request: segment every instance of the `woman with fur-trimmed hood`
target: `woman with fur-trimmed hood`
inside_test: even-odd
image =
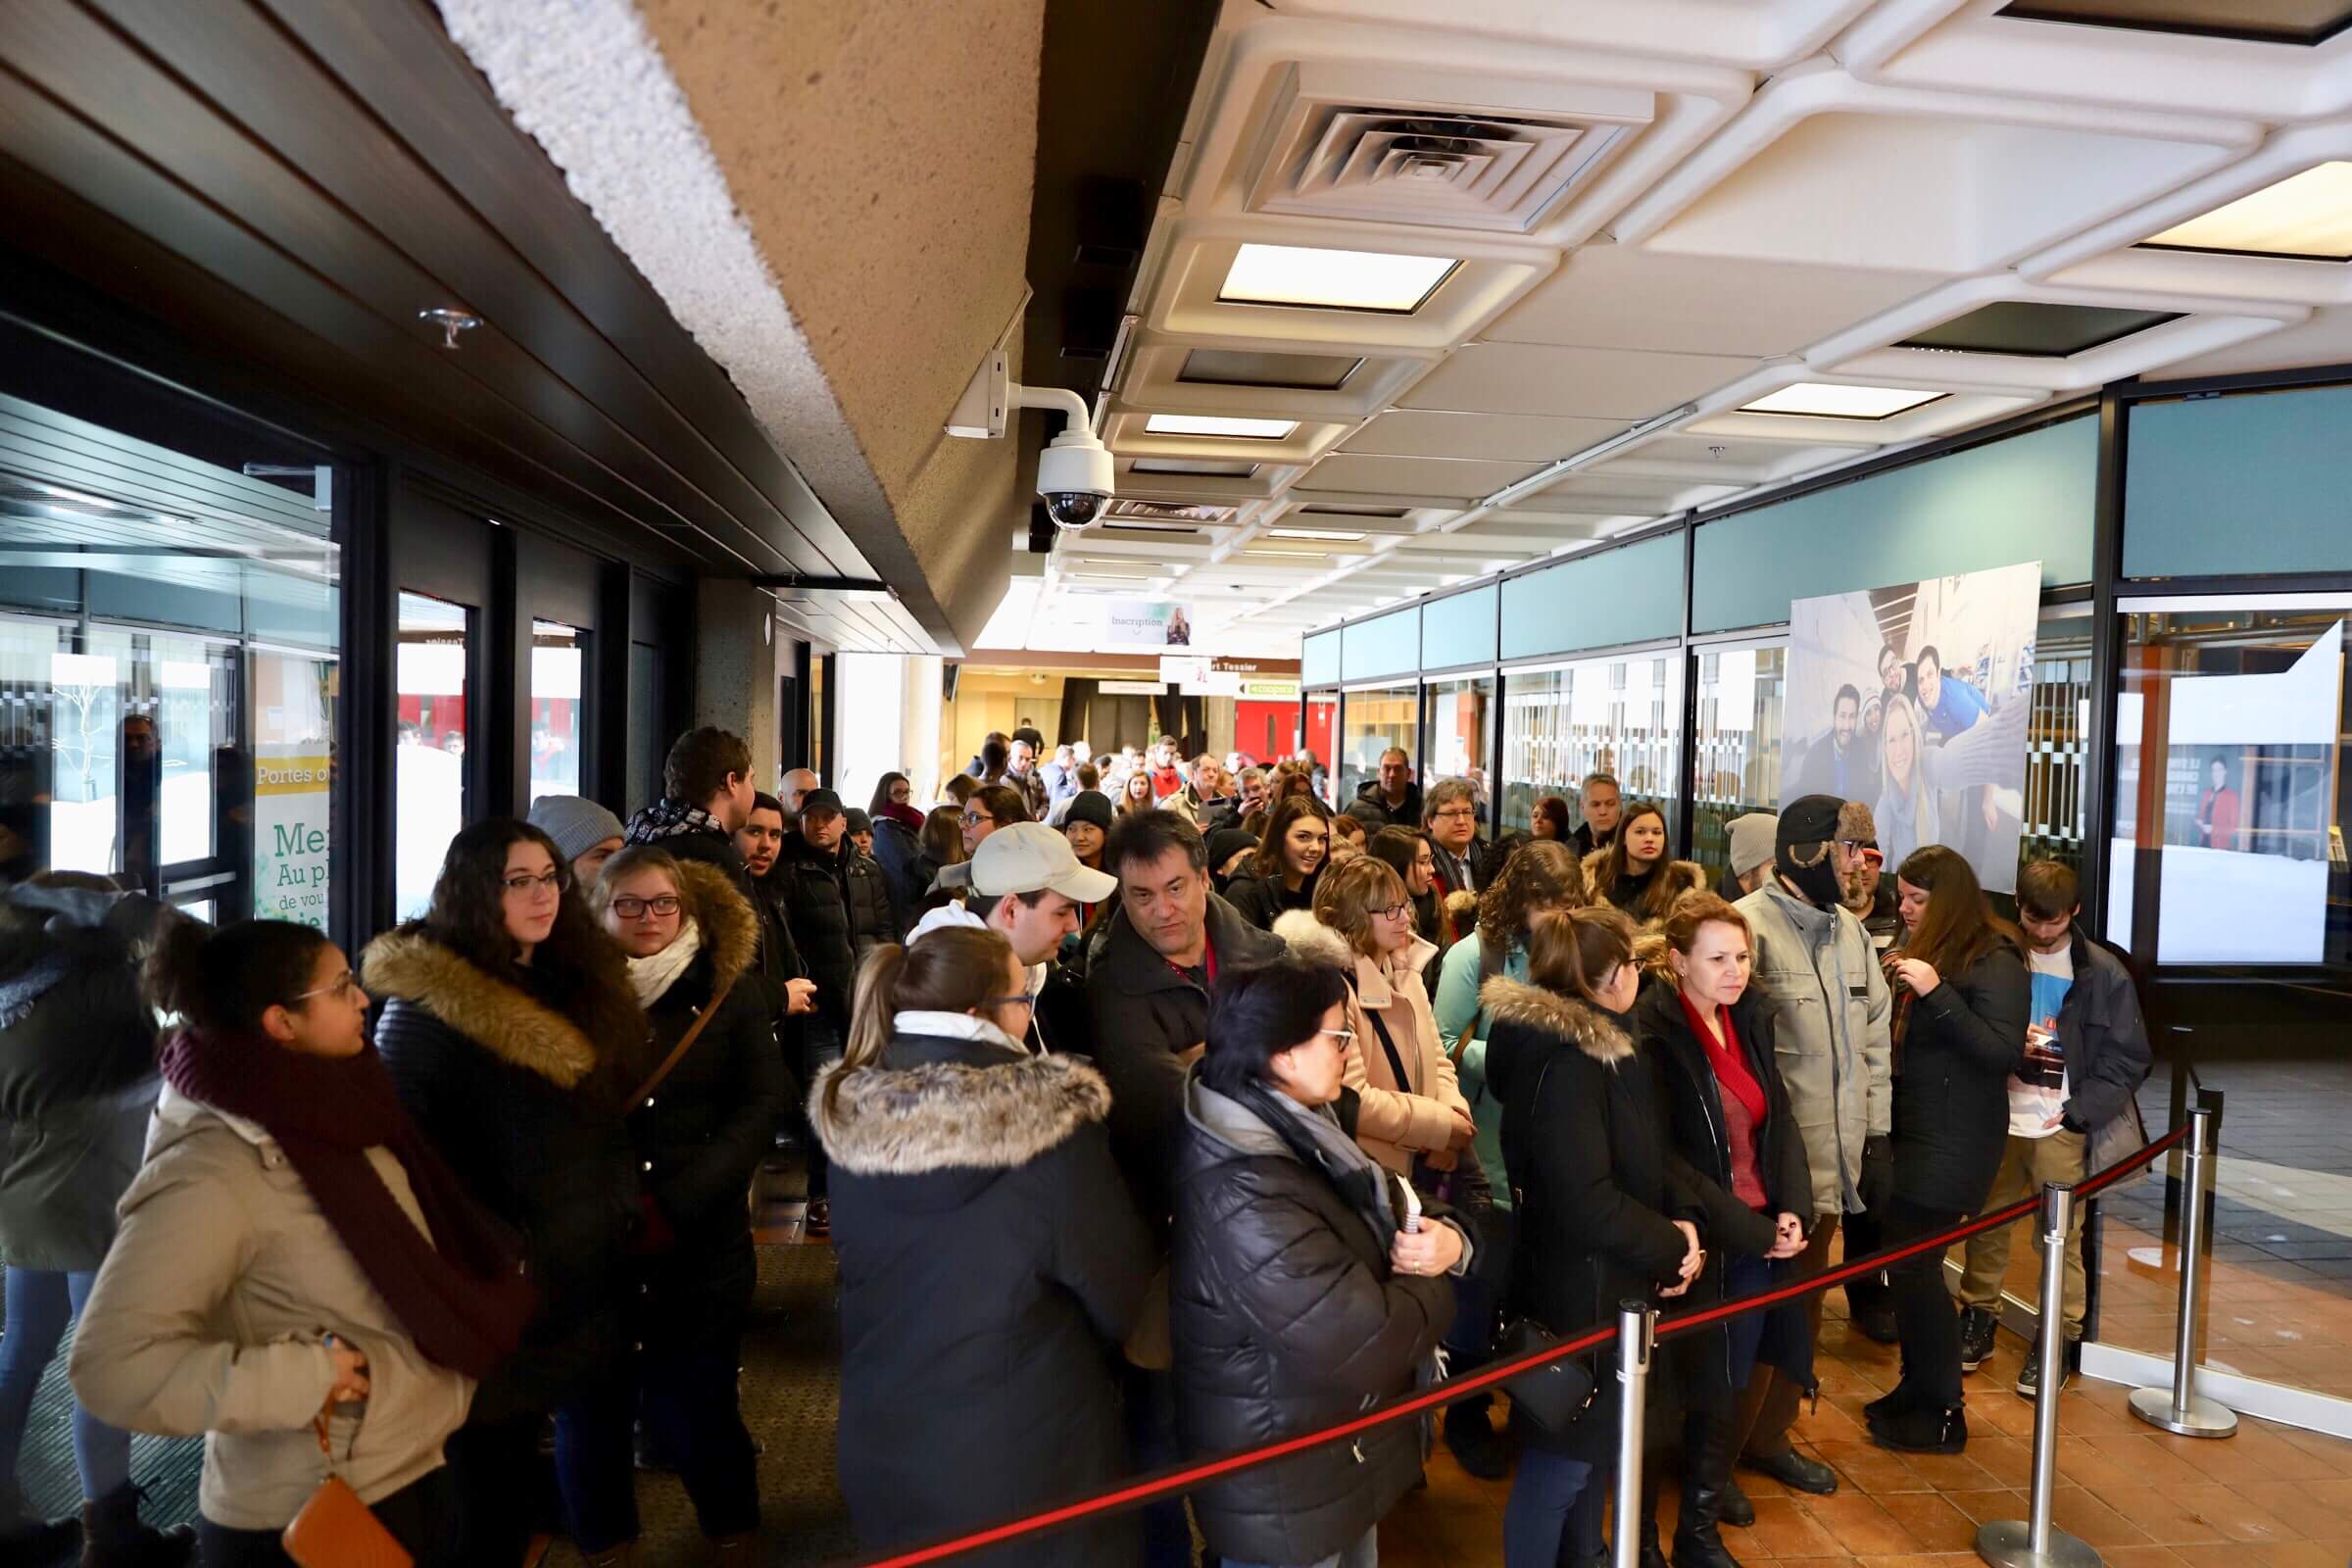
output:
[[[837,1469],[861,1545],[874,1550],[982,1525],[1101,1489],[1124,1473],[1125,1437],[1113,1365],[1144,1302],[1157,1258],[1111,1158],[1105,1125],[1111,1095],[1100,1074],[1080,1056],[1030,1054],[1020,1043],[1028,1027],[1027,978],[1005,938],[992,929],[950,926],[876,952],[860,978],[847,1054],[820,1071],[809,1099],[810,1119],[831,1160],[832,1240],[839,1260],[843,1352]],[[968,1563],[1081,1568],[1138,1561],[1140,1542],[1134,1514],[1085,1523],[956,1559]]]
[[[1586,881],[1595,899],[1604,901],[1629,915],[1637,924],[1653,930],[1661,926],[1682,894],[1706,887],[1705,869],[1695,862],[1672,858],[1664,809],[1654,803],[1641,803],[1627,808],[1618,831],[1610,844],[1588,855],[1582,863]]]
[[[448,1455],[461,1508],[461,1561],[517,1561],[532,1530],[543,1418],[619,1373],[630,1242],[639,1219],[637,1165],[621,1104],[640,1068],[648,1025],[630,991],[620,952],[599,930],[554,843],[540,828],[508,818],[468,825],[450,843],[427,913],[374,940],[362,957],[362,986],[383,1000],[374,1041],[404,1105],[453,1167],[466,1191],[520,1235],[541,1306],[517,1352],[481,1384],[466,1425],[449,1439]]]
[[[652,1028],[627,1114],[641,1189],[630,1335],[638,1349],[631,1378],[615,1378],[559,1415],[559,1474],[574,1539],[591,1564],[626,1559],[639,1528],[633,1486],[633,1422],[641,1415],[677,1466],[705,1535],[717,1544],[719,1562],[755,1560],[760,1516],[756,1449],[739,1412],[737,1366],[756,1272],[746,1197],[790,1089],[771,1024],[772,995],[752,977],[759,947],[758,916],[730,877],[705,862],[677,859],[657,845],[626,848],[605,864],[590,902],[626,957],[629,981]]]

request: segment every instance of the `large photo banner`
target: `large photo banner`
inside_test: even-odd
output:
[[[2018,863],[2041,567],[2030,562],[1977,572],[1796,601],[1792,604],[1782,760],[1782,804],[1809,794],[1829,794],[1870,805],[1888,875],[1923,845],[1942,844],[1965,856],[1986,891],[2014,892]]]

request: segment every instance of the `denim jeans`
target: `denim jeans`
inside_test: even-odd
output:
[[[1588,1462],[1532,1446],[1522,1450],[1503,1517],[1503,1568],[1556,1568],[1572,1510],[1594,1478],[1594,1467]]]
[[[1297,1565],[1281,1565],[1281,1568],[1377,1568],[1377,1528],[1367,1532],[1352,1544],[1339,1553],[1324,1557],[1312,1564]],[[1243,1564],[1227,1561],[1222,1568],[1276,1568],[1276,1565]]]
[[[640,1530],[635,1494],[633,1424],[639,1410],[667,1453],[672,1453],[704,1535],[713,1540],[757,1531],[760,1520],[756,1451],[740,1417],[737,1387],[738,1341],[731,1333],[688,1346],[659,1347],[651,1344],[611,1382],[556,1412],[557,1473],[572,1537],[584,1554],[603,1551],[636,1539]]]
[[[0,1334],[0,1483],[14,1480],[35,1392],[71,1322],[79,1316],[94,1284],[95,1272],[61,1273],[9,1267],[5,1279],[6,1331]],[[100,1500],[120,1490],[129,1479],[130,1435],[100,1421],[75,1402],[72,1438],[84,1499]]]
[[[1442,1344],[1449,1358],[1449,1375],[1457,1377],[1482,1367],[1491,1359],[1498,1303],[1496,1286],[1472,1274],[1453,1279],[1455,1309],[1453,1321]],[[1493,1398],[1492,1392],[1481,1392],[1448,1407],[1449,1411],[1459,1411],[1461,1420],[1486,1421]]]
[[[1149,1370],[1121,1361],[1125,1417],[1131,1462],[1138,1473],[1149,1473],[1173,1464],[1183,1457],[1176,1433],[1172,1373],[1164,1370]],[[1148,1503],[1138,1510],[1143,1529],[1145,1568],[1193,1568],[1192,1531],[1182,1496]]]

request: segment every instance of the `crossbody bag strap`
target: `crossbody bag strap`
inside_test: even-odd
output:
[[[644,1103],[647,1099],[670,1073],[687,1053],[731,994],[734,982],[730,981],[696,1017],[694,1021],[667,1055],[654,1071],[637,1089],[627,1102],[632,1109]]]

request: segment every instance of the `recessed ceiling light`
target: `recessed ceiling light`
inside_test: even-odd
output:
[[[1310,550],[1297,550],[1260,547],[1249,547],[1240,552],[1243,556],[1284,559],[1294,561],[1311,561],[1328,559],[1329,552]]]
[[[2334,262],[2352,261],[2352,162],[2337,161],[2320,165],[2140,241],[2143,247]]]
[[[1153,414],[1147,418],[1146,428],[1149,433],[1278,440],[1289,437],[1298,427],[1298,421],[1283,419],[1162,414]]]
[[[1800,382],[1740,407],[1744,412],[1864,420],[1880,420],[1927,404],[1947,395],[1920,389]]]
[[[1137,458],[1128,465],[1131,472],[1142,474],[1249,477],[1256,472],[1258,464],[1244,461],[1161,458]]]
[[[1221,301],[1401,314],[1415,312],[1460,263],[1450,258],[1248,243],[1240,246],[1219,293]]]
[[[1274,527],[1266,530],[1267,536],[1276,538],[1340,542],[1358,542],[1365,538],[1365,532],[1359,531],[1289,527]]]

